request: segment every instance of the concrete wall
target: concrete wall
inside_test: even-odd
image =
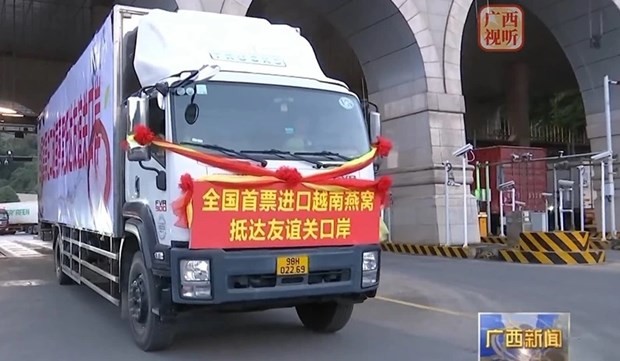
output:
[[[0,99],[10,102],[15,102],[24,106],[32,110],[36,113],[40,112],[47,102],[68,71],[70,67],[70,63],[60,62],[55,62],[37,59],[5,57],[0,56],[0,74],[6,74],[11,76],[2,77],[7,81],[0,85]]]

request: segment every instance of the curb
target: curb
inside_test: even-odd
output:
[[[409,244],[386,242],[381,242],[381,250],[394,253],[430,256],[436,256],[452,258],[459,258],[463,259],[470,258],[475,258],[475,255],[470,254],[472,250],[461,247],[434,245],[423,245]]]
[[[581,264],[586,265],[604,264],[606,258],[606,254],[604,250],[572,252],[550,252],[530,251],[508,250],[498,250],[498,260],[505,262],[525,264],[567,265],[577,265]]]

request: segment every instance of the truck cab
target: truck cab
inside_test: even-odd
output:
[[[361,102],[343,83],[324,77],[306,40],[294,28],[272,25],[261,19],[245,19],[248,25],[288,47],[263,58],[251,53],[243,53],[244,45],[239,37],[239,51],[218,52],[217,48],[196,50],[197,55],[209,51],[209,66],[180,74],[172,79],[157,79],[154,69],[162,68],[161,76],[167,72],[163,55],[179,47],[171,35],[159,29],[165,21],[155,24],[155,15],[151,23],[142,22],[138,31],[134,62],[137,74],[143,85],[153,87],[127,100],[126,113],[129,131],[141,123],[166,140],[199,152],[242,160],[274,170],[284,165],[298,169],[303,175],[338,166],[370,151],[371,139],[378,137],[378,116],[367,117]],[[316,331],[336,331],[345,326],[355,304],[375,295],[378,285],[379,245],[325,247],[238,249],[189,249],[189,230],[175,226],[171,203],[182,195],[177,185],[181,176],[187,172],[195,179],[209,175],[225,175],[230,173],[160,148],[151,147],[130,149],[126,166],[126,207],[148,209],[155,228],[151,234],[154,249],[163,259],[152,258],[151,263],[156,274],[169,272],[168,298],[181,309],[201,305],[217,310],[251,310],[294,306],[304,325]],[[300,254],[310,261],[309,271],[295,276],[277,276],[274,268],[277,258]],[[165,39],[157,55],[141,53],[150,30]],[[221,31],[235,31],[228,18],[212,14],[202,14],[210,23],[218,23]],[[374,169],[371,165],[346,177],[361,179],[374,179]],[[162,13],[170,23],[181,20]],[[183,58],[192,55],[188,48],[183,48]],[[308,72],[298,62],[313,65]],[[375,264],[368,273],[364,261]],[[207,26],[200,28],[206,33]],[[130,287],[129,294],[136,292]]]
[[[1,208],[0,211],[0,234],[6,234],[10,231],[8,231],[9,227],[9,215],[6,209]]]

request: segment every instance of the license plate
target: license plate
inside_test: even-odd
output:
[[[276,271],[277,275],[281,276],[294,275],[303,275],[308,274],[309,270],[309,263],[308,256],[284,256],[277,258],[277,267]]]

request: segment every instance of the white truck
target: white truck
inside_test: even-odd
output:
[[[286,164],[304,174],[319,172],[319,165],[335,167],[371,150],[371,140],[379,136],[379,113],[370,111],[346,85],[323,75],[310,43],[293,27],[272,24],[262,19],[189,11],[170,12],[115,5],[105,22],[50,99],[38,120],[40,176],[40,237],[54,242],[55,268],[59,284],[84,284],[120,308],[120,315],[128,321],[136,345],[147,352],[169,347],[174,337],[171,325],[179,313],[201,308],[216,311],[242,311],[295,307],[304,326],[316,332],[336,332],[347,324],[354,305],[376,295],[379,282],[379,233],[362,235],[363,241],[298,245],[249,247],[237,242],[235,248],[215,247],[193,248],[190,243],[191,229],[176,225],[172,202],[180,197],[179,180],[186,172],[195,178],[227,172],[155,146],[121,149],[121,145],[138,124],[145,125],[167,141],[204,153],[261,164],[266,169],[275,170]],[[307,133],[302,145],[314,147],[302,154],[284,146],[284,142],[303,128]],[[346,175],[350,178],[374,180],[372,164]],[[216,237],[208,231],[197,237]]]
[[[28,234],[34,234],[37,232],[38,222],[38,201],[23,201],[21,202],[16,202],[0,203],[0,234],[13,234],[17,232],[24,232]]]

